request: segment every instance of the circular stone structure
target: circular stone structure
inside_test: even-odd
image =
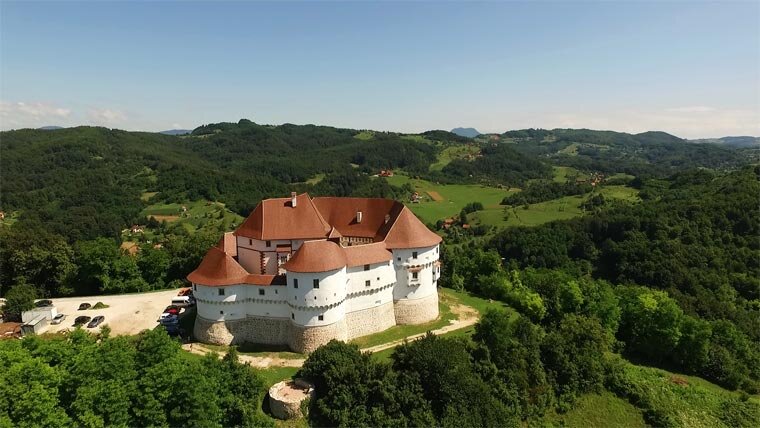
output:
[[[283,420],[299,418],[304,416],[301,408],[302,403],[307,399],[312,399],[314,395],[314,386],[309,382],[302,379],[280,381],[269,389],[269,398],[270,410],[273,416]]]

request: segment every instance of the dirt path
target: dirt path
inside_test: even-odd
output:
[[[426,193],[430,196],[433,201],[440,202],[438,201],[442,201],[445,199],[436,191],[427,191]]]
[[[430,331],[432,334],[439,335],[468,327],[475,324],[479,319],[479,313],[472,307],[458,303],[450,305],[451,312],[456,315],[457,319],[451,320],[449,325]],[[301,367],[306,359],[296,359],[282,358],[274,356],[256,356],[239,354],[240,361],[257,368],[286,367]],[[374,346],[360,349],[364,352],[374,353],[399,346],[405,341],[410,341],[424,336],[428,333],[420,333],[405,338]],[[204,355],[213,351],[200,343],[192,343],[190,344],[184,344],[182,348],[195,354]],[[219,353],[221,357],[225,353]]]

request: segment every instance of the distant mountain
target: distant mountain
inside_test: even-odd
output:
[[[469,138],[473,138],[476,137],[481,134],[480,132],[473,128],[463,128],[459,127],[451,130],[452,133],[465,137]]]
[[[754,147],[760,146],[760,137],[746,136],[731,136],[727,137],[708,139],[701,139],[687,140],[692,143],[703,144],[716,144],[739,148]]]
[[[168,135],[183,135],[192,133],[192,130],[180,129],[173,129],[171,130],[167,130],[158,132],[161,134]]]
[[[64,129],[63,127],[59,126],[44,126],[37,129],[42,130],[53,130]]]

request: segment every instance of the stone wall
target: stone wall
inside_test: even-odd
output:
[[[396,325],[393,302],[390,302],[373,308],[347,313],[345,317],[348,331],[347,336],[349,340],[358,337],[367,335],[385,330]]]
[[[291,325],[289,320],[283,319],[256,317],[249,317],[240,320],[220,321],[213,321],[197,316],[194,327],[194,336],[200,342],[223,345],[250,343],[278,345],[288,344]]]
[[[394,302],[395,322],[400,325],[405,324],[420,324],[434,320],[439,316],[438,297],[437,292],[429,296],[421,299],[407,300],[399,300]]]
[[[302,379],[280,381],[269,389],[269,401],[271,414],[276,418],[284,420],[298,418],[305,416],[302,411],[301,407],[305,400],[313,400],[315,393],[314,386],[310,383]]]
[[[325,344],[334,339],[342,341],[347,341],[347,327],[345,318],[326,326],[303,327],[295,325],[291,325],[291,330],[289,346],[294,352],[305,353],[310,353],[320,346]]]

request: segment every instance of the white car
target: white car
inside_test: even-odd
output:
[[[56,325],[61,323],[66,317],[66,315],[64,314],[58,314],[52,319],[51,324],[52,324]]]

